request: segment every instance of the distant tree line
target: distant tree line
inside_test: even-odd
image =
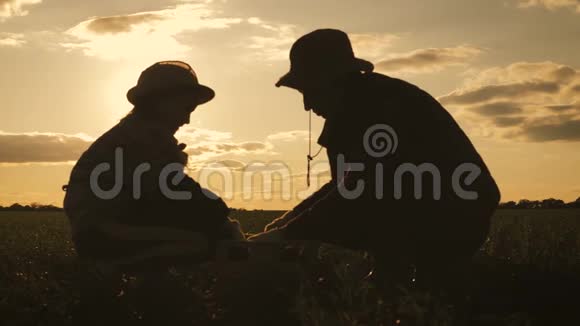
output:
[[[572,208],[580,208],[580,197],[574,201],[567,203],[562,200],[552,198],[541,200],[534,200],[522,199],[517,202],[513,201],[499,203],[498,208],[503,209],[549,209]],[[35,203],[28,205],[23,205],[16,203],[8,207],[0,206],[0,211],[63,211],[63,208],[52,205],[43,205]],[[237,211],[242,212],[247,211],[244,209],[232,209],[233,213]],[[254,210],[254,212],[263,211],[261,210]]]
[[[566,204],[563,200],[551,198],[542,200],[534,200],[522,199],[517,202],[511,201],[499,204],[499,208],[510,209],[549,209],[572,208],[580,208],[580,197],[573,201]]]
[[[23,205],[16,203],[12,205],[7,207],[0,206],[0,211],[63,211],[63,208],[58,207],[53,205],[43,205],[35,203],[33,203],[29,205]]]

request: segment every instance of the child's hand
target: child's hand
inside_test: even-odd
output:
[[[180,152],[178,153],[179,157],[179,163],[184,164],[182,165],[186,166],[188,162],[188,154],[183,150],[188,146],[185,144],[181,143],[177,145]]]

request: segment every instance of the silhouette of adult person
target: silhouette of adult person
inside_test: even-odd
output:
[[[326,148],[331,169],[332,181],[284,215],[267,226],[265,232],[249,239],[255,241],[313,240],[336,244],[349,248],[366,250],[374,255],[379,282],[385,279],[400,280],[406,277],[408,267],[414,265],[424,281],[458,262],[470,259],[487,237],[491,217],[499,202],[500,193],[486,165],[468,138],[449,113],[430,95],[410,83],[373,72],[373,63],[355,57],[348,36],[342,31],[331,29],[320,29],[304,35],[293,44],[290,53],[291,70],[279,80],[276,87],[285,86],[302,92],[305,110],[311,110],[326,120],[317,143]],[[469,162],[468,168],[480,171],[466,173],[461,166]],[[355,196],[351,196],[362,184],[364,190]],[[349,166],[345,163],[363,163],[362,168],[353,164]]]
[[[179,128],[190,121],[190,114],[200,105],[212,100],[215,94],[212,89],[199,83],[196,74],[188,64],[180,61],[164,61],[153,64],[141,73],[137,85],[128,91],[127,98],[134,106],[131,112],[116,125],[96,140],[80,158],[72,170],[64,202],[64,207],[72,228],[72,238],[79,256],[87,259],[111,260],[137,256],[150,250],[160,256],[177,256],[195,254],[202,260],[210,257],[219,239],[233,239],[240,240],[244,238],[238,224],[228,219],[229,209],[223,200],[201,186],[183,172],[188,157],[184,150],[186,144],[179,144],[174,135]]]

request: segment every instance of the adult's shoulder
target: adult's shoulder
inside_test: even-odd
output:
[[[357,97],[357,101],[362,101],[374,109],[371,112],[377,112],[375,107],[379,106],[388,107],[388,111],[378,111],[383,113],[388,112],[390,116],[395,113],[406,115],[409,114],[413,115],[422,112],[428,111],[432,112],[441,110],[441,104],[428,93],[417,86],[404,80],[373,72],[365,74],[361,77],[363,81]]]
[[[416,85],[404,80],[379,73],[374,72],[363,75],[370,89],[372,89],[382,95],[390,95],[418,97],[426,97],[433,98],[428,93]]]

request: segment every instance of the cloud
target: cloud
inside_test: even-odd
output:
[[[254,141],[250,141],[246,142],[209,143],[203,143],[184,149],[188,154],[192,155],[191,159],[194,161],[202,161],[228,154],[233,155],[261,154],[270,153],[273,147],[270,143]]]
[[[351,33],[349,36],[356,56],[363,58],[368,58],[372,60],[377,59],[384,55],[386,49],[390,47],[394,41],[398,40],[399,36],[393,34],[383,33]]]
[[[550,94],[555,94],[559,92],[560,88],[559,83],[548,81],[527,81],[522,82],[498,85],[489,85],[473,88],[463,91],[455,91],[447,95],[440,97],[439,100],[444,104],[473,104],[498,99],[507,99],[533,95]]]
[[[243,170],[246,166],[247,165],[243,162],[235,160],[230,160],[224,160],[214,163],[220,166],[235,170]]]
[[[238,171],[242,171],[247,165],[243,162],[239,161],[230,159],[221,160],[220,161],[204,163],[202,162],[195,164],[195,172],[203,169],[210,170],[223,170]]]
[[[259,28],[260,35],[254,35],[249,37],[246,47],[253,51],[253,56],[257,56],[259,59],[271,61],[287,60],[291,46],[296,40],[298,37],[297,27],[295,25],[287,24],[277,24],[264,21],[258,17],[251,17],[246,20],[250,25]]]
[[[272,141],[291,142],[299,140],[303,140],[307,141],[308,140],[308,136],[309,134],[307,130],[292,130],[294,131],[289,131],[276,133],[268,136],[266,140]]]
[[[253,154],[271,155],[274,147],[269,141],[251,141],[237,142],[232,140],[233,136],[231,132],[225,132],[214,130],[192,127],[184,127],[179,130],[176,137],[179,141],[188,145],[184,151],[190,155],[190,169],[197,170],[202,167],[205,167],[207,162],[221,158],[220,162],[225,162],[227,166],[233,165],[240,166],[234,162],[240,162],[230,157],[245,156]]]
[[[254,50],[254,54],[265,60],[271,61],[284,60],[288,60],[290,50],[292,45],[301,35],[299,28],[295,25],[289,24],[282,24],[264,21],[257,17],[252,17],[246,20],[249,24],[259,28],[256,35],[250,37],[247,47]],[[365,58],[375,59],[384,55],[385,49],[389,47],[395,39],[399,39],[396,35],[384,33],[371,33],[359,34],[348,34],[356,55]]]
[[[181,142],[189,144],[193,143],[206,142],[220,142],[231,139],[233,136],[231,132],[226,132],[194,127],[188,126],[183,126],[176,134],[176,138]]]
[[[489,84],[502,84],[526,81],[543,81],[563,83],[570,85],[575,84],[574,81],[578,81],[578,71],[574,68],[569,66],[563,65],[549,61],[541,62],[517,62],[504,67],[495,67],[480,71],[475,72],[475,78],[467,78],[466,82],[470,87],[474,87]]]
[[[127,33],[131,32],[134,26],[150,23],[166,19],[163,15],[151,13],[145,13],[143,14],[139,14],[120,16],[115,16],[98,18],[91,21],[85,26],[87,30],[96,34],[112,34]]]
[[[63,163],[77,160],[86,149],[90,146],[92,139],[83,135],[69,135],[58,133],[39,133],[35,132],[29,133],[6,133],[0,131],[0,163]]]
[[[523,117],[498,117],[494,119],[494,124],[499,127],[512,127],[521,124],[526,119]]]
[[[522,133],[532,141],[541,142],[559,140],[576,141],[580,141],[580,119],[573,119],[575,120],[562,121],[559,123],[543,123],[531,124],[524,126]]]
[[[226,151],[230,152],[234,151],[251,152],[262,151],[269,148],[269,144],[260,142],[243,142],[241,143],[233,143],[213,144],[214,148],[218,151]]]
[[[215,30],[226,29],[241,22],[241,18],[226,18],[218,17],[220,13],[210,7],[210,2],[190,3],[180,4],[168,9],[117,16],[91,18],[76,25],[64,33],[75,41],[60,44],[65,48],[71,50],[79,50],[88,56],[94,56],[109,60],[128,59],[132,60],[141,59],[149,61],[165,58],[183,58],[191,48],[188,44],[184,44],[178,41],[177,37],[184,32],[196,32],[204,30]]]
[[[507,115],[521,113],[524,111],[514,103],[508,102],[496,102],[494,103],[490,103],[477,106],[471,108],[472,111],[480,115],[487,116]]]
[[[447,48],[436,48],[420,49],[407,53],[394,55],[376,62],[375,66],[377,70],[387,72],[394,72],[398,71],[413,72],[417,73],[439,71],[448,66],[459,65],[464,65],[469,60],[477,56],[483,52],[482,49],[467,45],[462,45],[457,47]]]
[[[569,104],[551,105],[547,105],[546,108],[552,111],[557,112],[563,112],[573,110],[579,110],[580,112],[580,103],[576,104]]]
[[[502,139],[519,140],[534,142],[557,141],[579,141],[580,94],[574,90],[580,82],[580,71],[572,67],[551,62],[518,62],[505,67],[496,67],[476,72],[474,77],[466,79],[463,87],[439,98],[441,103],[455,110],[455,115],[473,135],[492,136]]]
[[[356,56],[374,61],[377,70],[392,72],[390,71],[424,72],[437,71],[451,65],[463,65],[468,60],[482,53],[482,49],[467,45],[463,45],[451,48],[436,48],[422,49],[402,54],[397,54],[385,57],[385,52],[396,41],[401,38],[397,35],[386,33],[351,33],[349,36]],[[250,37],[249,48],[254,49],[259,56],[267,60],[287,60],[291,46],[300,36],[297,26],[288,24],[277,24],[264,21],[257,17],[246,19],[249,24],[259,27],[264,35]]]
[[[550,10],[554,10],[563,8],[568,9],[572,9],[579,13],[580,13],[580,1],[576,0],[519,0],[519,5],[521,8],[538,7],[542,7],[546,8]]]
[[[245,172],[273,172],[280,171],[289,172],[286,174],[290,175],[290,169],[288,165],[282,162],[271,162],[267,163],[261,162],[254,162],[247,164],[245,168],[244,169]]]
[[[26,16],[29,12],[23,8],[33,5],[38,4],[42,2],[42,0],[0,0],[0,22],[1,22],[11,17],[18,16]]]
[[[24,41],[24,35],[22,34],[8,33],[1,33],[0,31],[0,47],[20,47],[27,43],[25,39]]]

